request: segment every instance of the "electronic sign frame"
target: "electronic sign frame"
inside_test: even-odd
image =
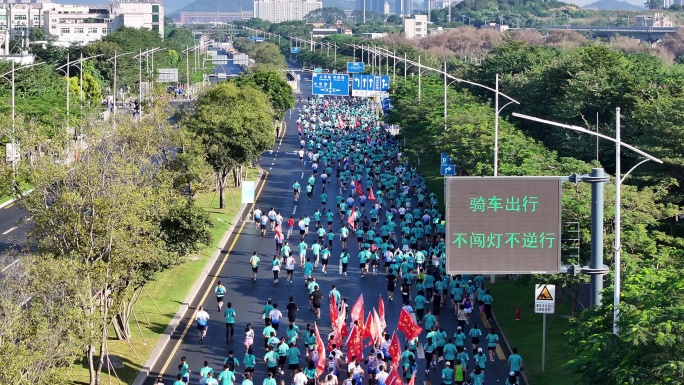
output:
[[[446,269],[449,274],[549,274],[561,272],[561,229],[562,183],[561,177],[445,177],[446,231]]]

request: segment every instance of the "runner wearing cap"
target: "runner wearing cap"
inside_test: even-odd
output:
[[[447,361],[446,363],[446,367],[442,370],[442,376],[441,374],[442,381],[442,385],[449,385],[453,384],[454,378],[454,372],[452,368],[451,367],[451,362]]]

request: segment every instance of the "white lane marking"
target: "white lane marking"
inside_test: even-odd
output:
[[[269,150],[269,155],[273,154],[274,151],[273,150]]]
[[[304,178],[304,173],[303,171],[300,178]]]
[[[291,214],[295,215],[297,207],[297,205],[295,205],[293,211],[293,213]]]
[[[272,165],[276,164],[275,163],[275,162],[276,161],[272,162]]]
[[[13,227],[9,229],[2,233],[2,235],[6,235],[16,229],[17,229],[16,225],[15,227]]]
[[[269,167],[269,171],[272,170],[272,167]]]
[[[342,275],[342,261],[340,257],[339,262],[339,274]]]
[[[15,259],[13,262],[4,268],[3,268],[1,272],[3,273],[8,269],[18,262],[19,262],[19,259]]]
[[[417,353],[418,359],[425,359],[425,355],[424,350],[422,346],[423,345],[419,343],[417,347]],[[429,363],[428,364],[429,366]]]

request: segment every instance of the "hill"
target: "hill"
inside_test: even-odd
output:
[[[586,5],[581,8],[586,9],[597,10],[614,11],[643,11],[644,8],[630,3],[626,1],[614,0],[599,0],[599,1]]]

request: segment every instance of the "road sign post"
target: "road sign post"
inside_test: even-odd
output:
[[[446,269],[449,274],[547,274],[560,272],[561,208],[561,177],[445,177],[446,224]]]
[[[542,332],[542,354],[541,369],[543,373],[545,370],[546,336],[547,322],[547,314],[553,314],[555,311],[555,285],[537,284],[535,287],[535,313],[543,313]]]
[[[312,79],[312,93],[315,95],[344,96],[349,96],[349,75],[345,74],[326,74],[314,73]]]
[[[456,174],[456,165],[451,163],[451,158],[445,153],[441,153],[440,164],[440,174],[444,176],[452,176]]]

